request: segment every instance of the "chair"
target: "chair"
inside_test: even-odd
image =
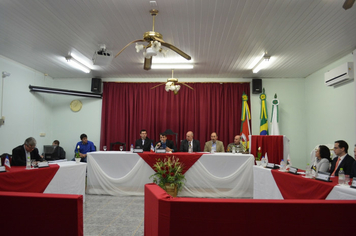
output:
[[[178,133],[174,133],[171,129],[167,129],[164,133],[167,135],[165,136],[173,135],[171,136],[175,136],[175,146],[179,145],[178,144],[178,137],[177,139]]]
[[[118,142],[113,142],[115,143],[110,143],[110,151],[117,151],[121,150],[118,148],[121,146],[123,146],[123,151],[124,151],[128,150],[126,148],[126,143]]]
[[[4,153],[1,155],[0,156],[1,165],[3,166],[5,161],[7,155],[9,157],[10,165],[11,163],[12,155],[8,153]]]

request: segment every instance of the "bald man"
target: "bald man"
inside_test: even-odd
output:
[[[189,151],[189,147],[191,147],[193,152],[200,152],[200,142],[197,140],[193,139],[194,134],[193,133],[192,131],[188,131],[186,134],[186,139],[181,142],[180,151],[181,152],[187,152]]]
[[[214,133],[211,133],[211,140],[205,143],[204,150],[204,152],[211,152],[212,148],[214,151],[215,152],[225,152],[223,142],[218,140],[217,141],[218,137],[216,132],[212,132]]]
[[[228,146],[226,151],[228,152],[232,152],[232,147],[235,147],[236,152],[238,152],[242,153],[243,151],[243,145],[241,145],[240,140],[241,140],[241,136],[240,135],[236,135],[234,139],[234,143],[230,143]]]

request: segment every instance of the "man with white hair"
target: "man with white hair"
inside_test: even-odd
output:
[[[26,159],[29,155],[32,161],[34,159],[37,161],[43,161],[43,158],[39,155],[39,151],[36,147],[36,140],[32,137],[30,137],[25,140],[24,144],[18,146],[12,150],[12,156],[11,165],[14,166],[26,166]]]
[[[186,139],[181,142],[180,151],[181,152],[188,152],[191,148],[192,152],[199,152],[201,151],[200,147],[200,143],[199,140],[192,139],[194,135],[192,131],[188,131],[186,134]]]

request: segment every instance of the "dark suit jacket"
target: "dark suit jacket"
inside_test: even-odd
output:
[[[188,152],[189,145],[187,140],[186,139],[182,141],[181,144],[180,148],[180,152]],[[201,151],[200,146],[200,142],[197,140],[193,139],[193,152],[199,152]]]
[[[142,144],[142,139],[140,139],[136,140],[134,148],[140,147],[138,148],[143,149],[143,151],[150,151],[151,147],[152,140],[150,140],[147,136],[145,140],[143,147]]]
[[[345,175],[351,175],[351,171],[354,161],[355,161],[354,158],[347,154],[341,162],[338,167],[335,173],[335,176],[339,176],[338,175],[340,168],[343,168]],[[335,168],[338,157],[335,157],[332,161],[331,167],[329,172],[332,174]]]
[[[12,150],[12,158],[11,165],[16,166],[26,166],[26,153],[24,147],[23,147],[24,145],[23,144],[17,147]],[[43,160],[39,154],[39,152],[37,148],[35,148],[30,154],[31,159],[36,159],[37,161],[41,161]]]
[[[66,159],[65,158],[66,154],[63,148],[59,146],[57,146],[51,156],[50,160]]]
[[[356,177],[356,161],[355,161],[352,166],[351,175],[350,173],[350,178],[352,178]]]
[[[175,146],[173,141],[172,140],[168,140],[167,138],[166,142],[166,146],[170,148],[171,149],[173,149],[173,152],[176,152],[177,150]],[[155,145],[155,146],[159,143],[161,143],[161,141],[158,141]]]

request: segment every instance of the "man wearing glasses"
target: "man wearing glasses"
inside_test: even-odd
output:
[[[31,160],[34,159],[37,161],[43,161],[43,158],[39,155],[39,151],[36,147],[36,140],[32,137],[28,137],[25,141],[23,145],[20,145],[12,150],[12,158],[11,165],[14,166],[26,166],[26,157],[29,156],[31,157]]]
[[[337,156],[332,160],[331,167],[329,172],[330,172],[332,176],[338,176],[338,175],[340,168],[343,168],[345,175],[350,175],[351,173],[352,166],[355,160],[348,153],[348,144],[343,140],[339,140],[334,142],[334,152]]]

